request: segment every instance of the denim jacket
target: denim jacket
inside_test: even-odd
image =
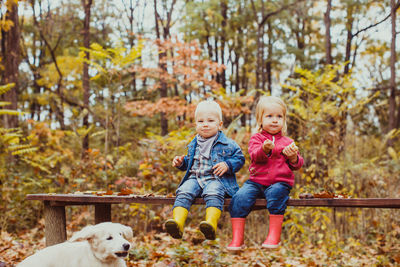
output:
[[[219,131],[219,134],[217,139],[214,143],[212,147],[210,156],[212,161],[214,165],[220,162],[225,162],[229,168],[227,172],[222,176],[218,178],[225,188],[228,195],[233,196],[239,188],[236,179],[235,173],[241,169],[245,162],[245,158],[238,144],[234,141],[226,137],[223,132]],[[183,164],[177,168],[183,171],[186,171],[186,173],[179,185],[180,186],[187,180],[190,175],[190,170],[192,166],[194,161],[194,157],[197,144],[197,138],[195,137],[188,146],[188,154],[184,158]]]

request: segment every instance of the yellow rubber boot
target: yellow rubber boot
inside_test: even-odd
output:
[[[200,231],[204,234],[205,238],[211,240],[215,240],[216,236],[217,223],[221,215],[221,211],[217,208],[213,207],[210,207],[206,209],[206,221],[202,221],[200,224]]]
[[[165,222],[165,226],[166,230],[172,237],[176,239],[180,239],[182,238],[184,225],[188,214],[188,210],[182,207],[175,207],[173,210],[173,219],[170,219]]]

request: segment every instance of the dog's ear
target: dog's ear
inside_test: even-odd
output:
[[[132,228],[128,226],[122,225],[123,230],[123,234],[124,238],[127,238],[125,239],[129,240],[133,238],[133,233]]]
[[[71,238],[68,240],[71,242],[77,242],[85,240],[88,240],[94,237],[95,233],[95,231],[94,226],[90,226],[92,225],[84,227],[82,230],[81,230],[73,234]]]

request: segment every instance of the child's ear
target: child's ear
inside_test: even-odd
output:
[[[219,126],[219,130],[221,130],[223,125],[223,123],[224,122],[220,121]]]

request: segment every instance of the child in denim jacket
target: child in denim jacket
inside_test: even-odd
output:
[[[206,215],[205,220],[200,223],[199,227],[206,239],[215,240],[217,224],[223,209],[224,199],[226,195],[233,196],[239,188],[236,179],[235,173],[240,170],[244,163],[245,159],[243,154],[240,148],[236,142],[226,137],[221,130],[222,124],[222,112],[220,106],[214,101],[202,101],[197,105],[195,113],[196,130],[197,134],[188,146],[188,154],[185,156],[176,156],[171,164],[186,173],[179,186],[176,192],[176,198],[173,209],[173,219],[166,220],[165,225],[166,231],[174,238],[178,239],[182,238],[184,224],[189,210],[195,198],[200,196],[205,200],[206,206]]]
[[[267,208],[269,212],[269,229],[267,237],[262,246],[264,248],[277,248],[280,243],[280,238],[284,214],[286,209],[286,203],[289,198],[289,194],[294,182],[294,177],[293,170],[299,170],[304,162],[298,151],[297,147],[292,140],[284,135],[286,131],[286,105],[280,98],[269,96],[262,96],[256,107],[256,117],[258,132],[250,138],[248,150],[250,155],[251,161],[249,168],[250,177],[233,197],[230,206],[233,239],[226,249],[231,250],[241,250],[244,246],[244,233],[245,219],[250,212],[257,198],[261,197],[265,197],[267,201]]]

